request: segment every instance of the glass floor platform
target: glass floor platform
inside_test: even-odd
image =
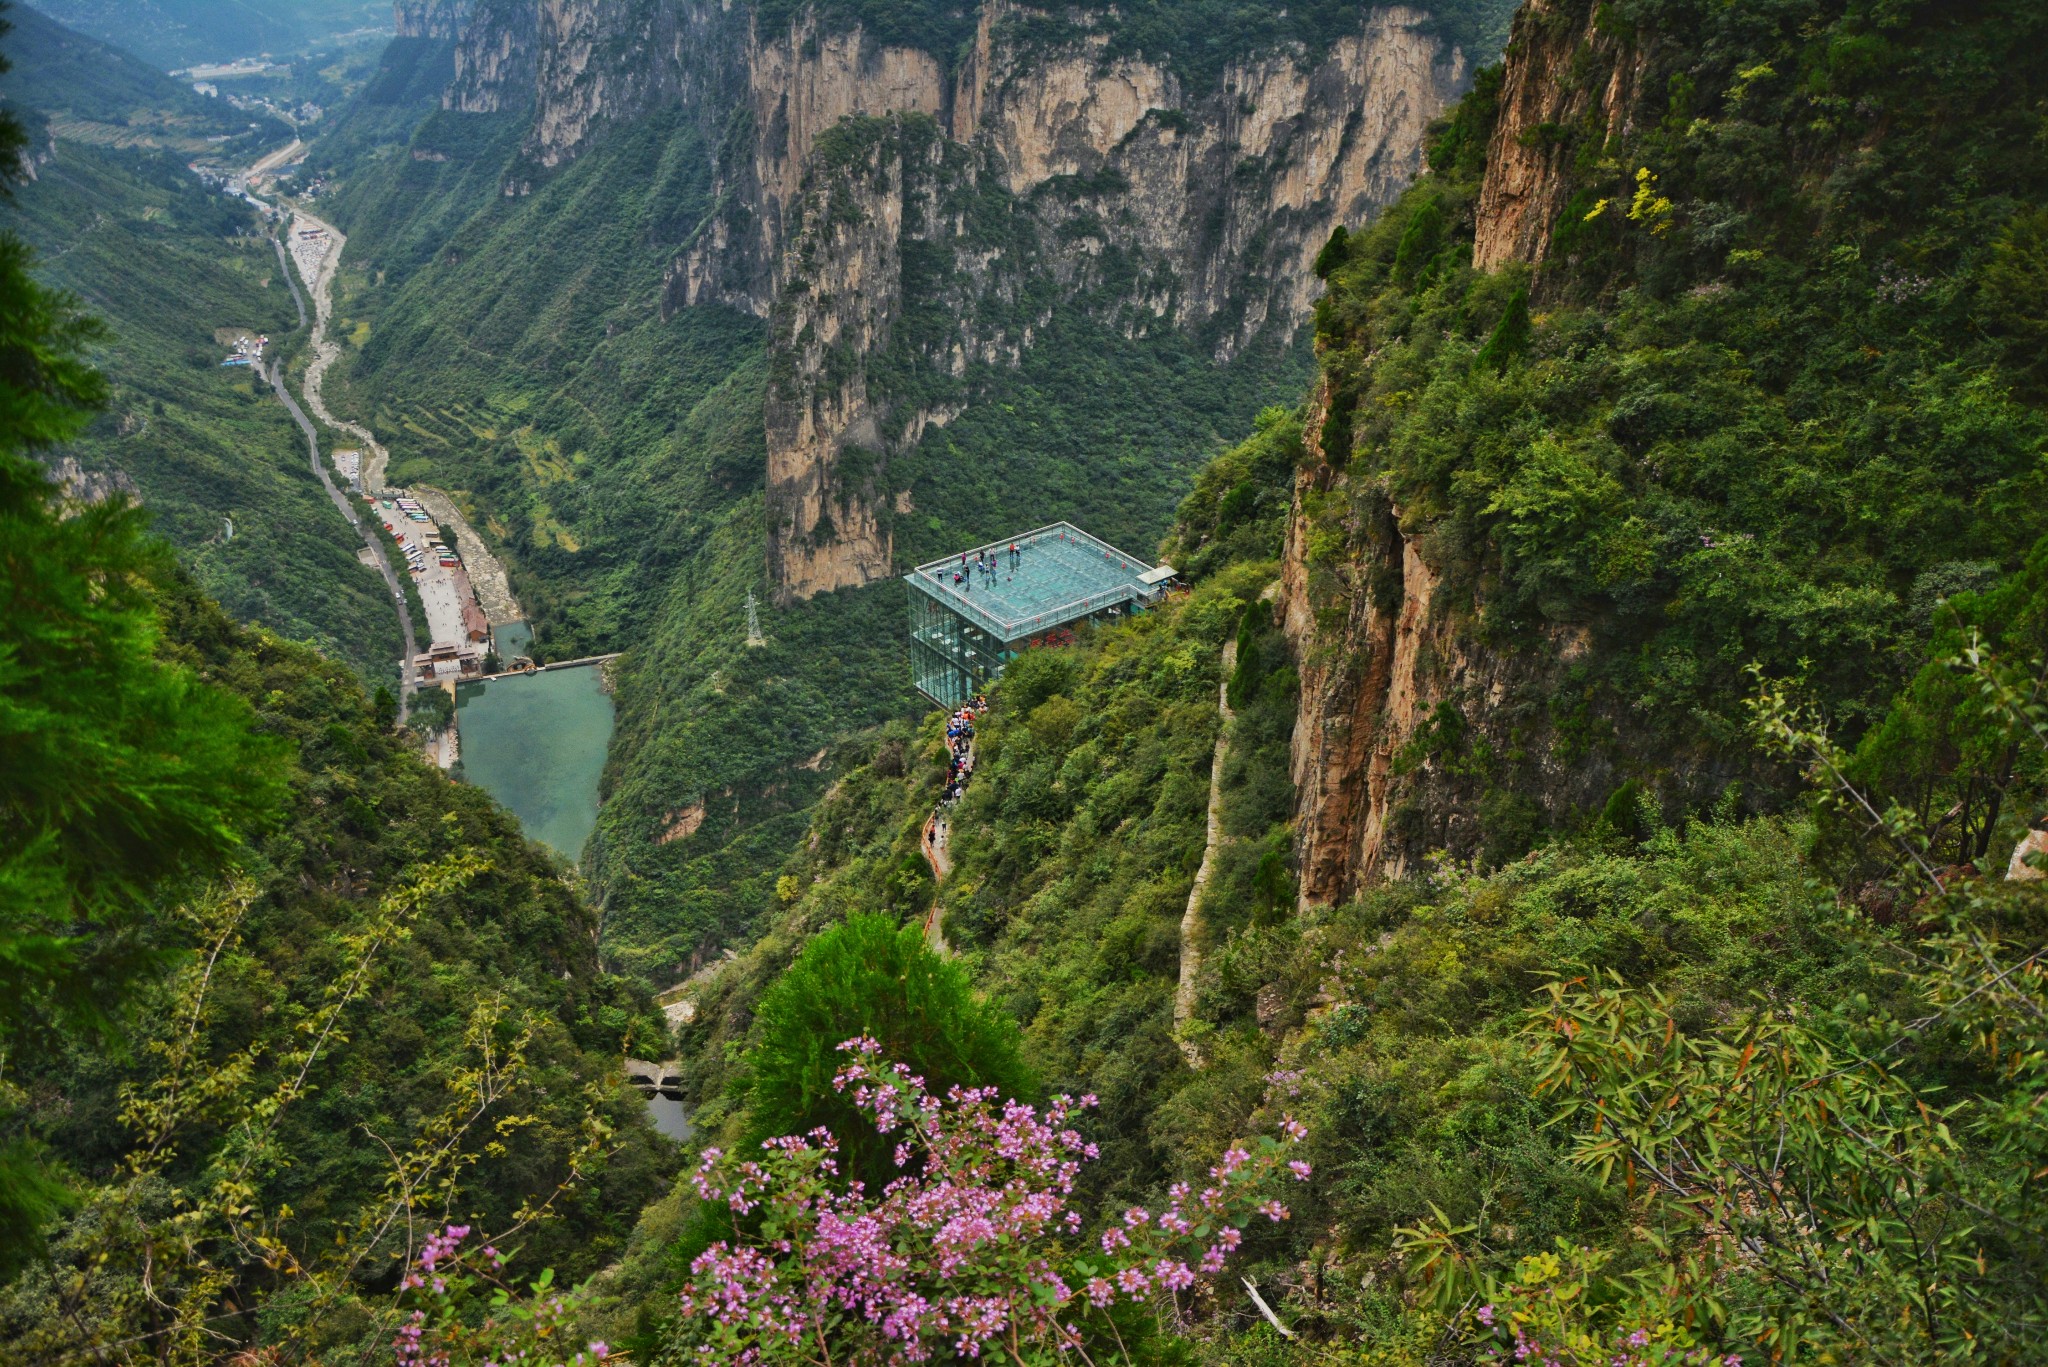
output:
[[[1075,623],[1137,611],[1157,598],[1171,567],[1157,569],[1067,523],[1058,523],[919,566],[908,575],[912,665],[917,688],[942,706],[958,706],[992,681],[1013,654],[1032,645],[1062,643]]]

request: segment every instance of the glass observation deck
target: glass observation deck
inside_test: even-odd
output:
[[[1157,601],[1174,572],[1171,566],[1152,567],[1067,523],[1058,523],[919,566],[904,578],[909,587],[910,654],[915,687],[941,707],[958,707],[999,676],[1008,660],[1029,646],[1067,644],[1077,623],[1122,616]]]

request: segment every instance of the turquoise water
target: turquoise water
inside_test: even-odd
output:
[[[584,666],[459,686],[457,695],[461,761],[464,779],[488,792],[517,817],[527,835],[573,860],[578,859],[597,819],[599,782],[614,721],[613,700],[602,690],[599,666]]]
[[[529,625],[521,621],[492,626],[493,645],[500,658],[500,669],[510,670],[514,657],[530,654],[532,631]]]

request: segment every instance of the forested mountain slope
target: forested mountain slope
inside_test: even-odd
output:
[[[107,43],[116,44],[165,69],[265,56],[278,57],[364,29],[391,28],[393,7],[382,0],[271,0],[267,3],[224,6],[204,0],[44,0],[40,7],[64,24]]]
[[[703,1119],[723,1143],[752,1138],[785,1062],[779,983],[804,982],[840,1034],[883,1033],[915,1069],[950,1050],[829,983],[831,926],[858,913],[941,927],[956,960],[1010,1020],[1043,1092],[1096,1093],[1101,1156],[1082,1180],[1096,1219],[1217,1172],[1233,1139],[1305,1121],[1315,1176],[1245,1248],[1286,1341],[1233,1283],[1158,1311],[1194,1359],[1221,1362],[2034,1360],[2044,1312],[2032,1165],[2043,1149],[2039,1041],[2043,782],[2038,676],[2048,640],[2039,337],[2043,180],[2040,15],[2031,7],[1634,4],[1525,6],[1507,57],[1439,128],[1426,176],[1374,227],[1336,236],[1317,259],[1319,380],[1307,403],[1204,471],[1163,551],[1199,579],[1186,602],[1015,666],[995,691],[966,797],[950,813],[953,873],[935,885],[918,842],[946,769],[935,725],[870,737],[778,882],[785,907],[755,949],[697,984],[689,1043]],[[710,1335],[657,1296],[722,1227],[681,1192],[650,1216],[623,1285],[648,1349]],[[1215,880],[1191,909],[1225,640],[1236,639]],[[1175,991],[1192,965],[1193,1010],[1176,1018]]]
[[[200,591],[119,487],[67,493],[45,470],[129,384],[92,366],[105,324],[35,277],[11,207],[0,235],[0,698],[0,1361],[212,1361],[259,1342],[265,1356],[317,1360],[384,1351],[405,1322],[403,1273],[431,1229],[465,1211],[579,1276],[608,1257],[666,1165],[637,1101],[619,1095],[619,1055],[661,1035],[644,993],[597,970],[594,919],[552,862],[493,803],[422,762],[388,692],[372,696],[349,667],[261,629],[238,625]],[[0,181],[25,174],[23,127],[0,111]]]
[[[1212,247],[1235,275],[1220,295],[1169,271],[1150,327],[1111,258],[1111,201],[1149,186],[1146,134],[1047,144],[1091,183],[1019,195],[999,135],[954,133],[1034,84],[1027,58],[1178,92],[1189,145],[1261,103],[1213,99],[1254,51],[1275,81],[1339,58],[1353,15],[1160,5],[1049,20],[854,0],[827,8],[478,4],[409,6],[409,33],[330,147],[356,252],[342,297],[353,390],[411,472],[455,485],[510,554],[557,650],[632,636],[595,905],[477,792],[446,782],[347,671],[208,604],[118,506],[59,503],[25,456],[72,434],[96,398],[65,312],[1,254],[0,518],[12,612],[0,629],[0,952],[0,1049],[0,1343],[31,1360],[543,1360],[1305,1364],[2033,1362],[2048,1339],[2048,797],[2048,388],[2048,18],[2031,2],[1531,0],[1506,52],[1432,128],[1419,181],[1300,249],[1306,278],[1248,266],[1229,225],[1270,166],[1217,193]],[[953,757],[940,716],[905,716],[893,586],[802,587],[1007,515],[1015,491],[1157,548],[1192,581],[1153,610],[1014,660],[981,715],[940,878],[924,842]],[[686,971],[679,1062],[698,1128],[680,1181],[612,1080],[619,1055],[669,1045],[633,980]],[[764,141],[752,73],[832,68],[905,108],[774,102]],[[716,139],[695,121],[699,66],[640,64],[646,52],[742,56]],[[1023,320],[1016,353],[936,368],[937,338]],[[1274,328],[1313,297],[1314,375]],[[812,160],[777,199],[783,133]],[[912,318],[923,269],[950,311]],[[770,642],[741,643],[750,591]],[[1236,442],[1175,483],[1223,430]]]
[[[0,1361],[52,1361],[155,1331],[197,1348],[205,1306],[229,1303],[228,1339],[262,1338],[314,1359],[346,1351],[382,1351],[398,1318],[389,1296],[427,1221],[455,1215],[496,1231],[530,1225],[519,1241],[534,1261],[574,1280],[606,1262],[672,1162],[615,1076],[620,1055],[659,1039],[643,994],[597,970],[592,919],[550,861],[487,796],[433,770],[349,671],[300,646],[236,625],[189,583],[169,579],[156,590],[166,664],[242,701],[282,773],[248,772],[250,791],[275,800],[255,817],[232,878],[152,909],[131,947],[172,972],[144,984],[117,1013],[128,1034],[114,1051],[95,1036],[38,1032],[10,1073],[6,1133],[55,1157],[74,1182],[76,1210],[49,1229],[48,1256],[0,1289]]]
[[[1964,591],[1988,589],[2019,568],[2044,529],[2040,242],[2048,175],[2041,135],[2041,13],[2031,5],[1740,7],[1547,3],[1523,10],[1505,70],[1462,108],[1431,155],[1432,172],[1380,225],[1326,252],[1317,326],[1322,368],[1290,530],[1281,617],[1302,660],[1303,709],[1296,742],[1304,903],[1340,901],[1375,879],[1417,869],[1433,848],[1502,861],[1639,788],[1669,814],[1710,805],[1740,779],[1748,807],[1775,805],[1785,782],[1746,730],[1751,664],[1810,689],[1835,733],[1852,742],[1876,725]],[[1944,847],[1956,861],[1981,856],[2033,814],[1978,789],[1944,820]],[[1948,803],[1938,784],[1913,799],[1930,823]],[[1878,747],[1942,745],[1886,727]]]
[[[11,4],[7,12],[11,69],[0,96],[17,109],[56,119],[60,135],[69,139],[132,146],[174,146],[188,154],[213,151],[231,155],[286,131],[283,125],[263,115],[254,120],[262,126],[249,138],[251,118],[220,100],[209,100],[127,51],[62,25],[35,8]]]
[[[1307,265],[1334,222],[1368,219],[1417,169],[1424,125],[1459,89],[1505,5],[1369,12],[1330,5],[1264,24],[1177,3],[1139,17],[1092,9],[1053,23],[1007,7],[898,9],[575,5],[543,23],[530,4],[493,2],[425,15],[392,59],[413,62],[451,31],[454,76],[437,110],[416,99],[409,146],[380,151],[342,137],[313,154],[342,184],[336,212],[352,237],[343,306],[358,341],[344,383],[394,445],[394,474],[459,490],[506,552],[545,649],[564,654],[628,646],[605,812],[586,859],[602,890],[609,951],[654,980],[680,975],[770,906],[759,866],[777,860],[828,781],[831,745],[855,728],[913,708],[897,660],[894,586],[836,595],[957,545],[1065,516],[1140,552],[1160,535],[1187,476],[1306,373],[1299,331],[1313,296]],[[767,648],[743,646],[748,593],[763,610]]]
[[[240,619],[319,646],[372,681],[394,683],[401,636],[382,581],[354,556],[354,541],[309,467],[303,437],[252,368],[220,365],[231,349],[215,333],[243,330],[272,337],[272,357],[287,347],[298,317],[277,255],[252,209],[203,185],[183,164],[195,148],[252,161],[285,136],[274,122],[249,132],[247,117],[197,96],[139,62],[30,11],[15,13],[8,48],[18,66],[0,78],[0,99],[32,120],[34,178],[15,189],[10,219],[36,254],[40,278],[75,294],[107,327],[98,362],[113,386],[107,409],[55,455],[60,469],[89,489],[125,488],[142,500],[204,590]]]

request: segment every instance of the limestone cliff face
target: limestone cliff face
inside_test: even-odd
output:
[[[1339,904],[1373,882],[1414,872],[1430,850],[1462,858],[1514,849],[1517,829],[1533,830],[1605,801],[1616,780],[1610,759],[1595,749],[1571,755],[1554,730],[1573,664],[1590,646],[1584,629],[1553,628],[1512,648],[1476,640],[1477,589],[1446,585],[1430,550],[1430,528],[1405,515],[1372,477],[1352,471],[1348,452],[1325,453],[1321,448],[1324,402],[1313,405],[1307,436],[1313,463],[1297,479],[1276,610],[1298,658],[1302,685],[1293,749],[1301,904]],[[1509,48],[1485,173],[1474,210],[1474,265],[1489,271],[1516,262],[1540,269],[1550,254],[1553,228],[1575,192],[1569,168],[1546,129],[1576,122],[1601,142],[1627,129],[1646,64],[1640,52],[1598,28],[1589,0],[1529,0],[1518,15]]]
[[[471,7],[471,0],[394,0],[393,11],[395,35],[400,38],[445,40],[457,37],[461,32]]]
[[[1566,142],[1546,132],[1575,125],[1595,147],[1627,135],[1646,66],[1645,54],[1626,39],[1601,29],[1589,0],[1529,0],[1516,15],[1498,106],[1498,117],[1488,149],[1488,169],[1475,210],[1474,265],[1488,271],[1518,260],[1540,268],[1549,255],[1552,234],[1573,193]]]
[[[1371,884],[1417,871],[1432,850],[1460,858],[1516,852],[1517,831],[1605,800],[1616,780],[1607,757],[1591,752],[1562,763],[1551,703],[1567,692],[1570,669],[1589,646],[1582,630],[1556,628],[1510,652],[1474,639],[1480,603],[1445,584],[1429,549],[1427,527],[1413,527],[1376,482],[1329,463],[1320,447],[1321,401],[1312,408],[1307,440],[1314,462],[1298,478],[1275,610],[1297,659],[1302,689],[1291,755],[1296,794],[1300,905],[1338,905]],[[1521,787],[1512,791],[1494,786],[1504,766],[1518,767]]]
[[[609,124],[664,105],[684,109],[713,153],[717,206],[672,262],[663,308],[719,303],[771,320],[776,381],[767,412],[771,575],[785,599],[869,581],[894,570],[888,460],[970,401],[979,368],[1014,364],[1047,318],[1019,311],[1027,282],[1051,279],[1132,336],[1160,327],[1194,330],[1225,360],[1266,329],[1293,330],[1316,295],[1310,262],[1335,225],[1366,221],[1418,172],[1425,127],[1466,84],[1466,58],[1435,37],[1420,9],[1361,10],[1358,27],[1320,52],[1247,53],[1212,86],[1190,91],[1165,62],[1111,54],[1109,31],[1074,13],[1054,40],[1026,22],[1040,16],[1001,0],[978,5],[974,40],[958,55],[881,42],[859,27],[829,26],[807,9],[770,31],[741,0],[479,0],[459,47],[449,107],[478,112],[533,107],[526,157],[536,175],[570,160]],[[903,333],[903,242],[918,243],[920,304],[942,299],[951,327]],[[887,391],[868,360],[888,351],[890,376],[923,375],[915,404]],[[833,203],[857,207],[858,222],[822,229]],[[849,144],[882,132],[859,157]]]
[[[1170,265],[1176,294],[1159,302],[1176,324],[1197,326],[1228,312],[1239,320],[1217,340],[1227,354],[1271,321],[1293,327],[1313,305],[1317,284],[1309,265],[1334,225],[1365,222],[1420,170],[1423,131],[1465,84],[1465,58],[1426,35],[1424,12],[1395,7],[1363,15],[1359,32],[1342,37],[1316,62],[1291,54],[1266,54],[1229,66],[1216,89],[1191,93],[1161,64],[1106,56],[1107,36],[1099,33],[1050,52],[1009,41],[1014,12],[994,4],[984,9],[978,41],[961,72],[950,132],[955,140],[983,147],[1009,192],[1025,197],[1063,176],[1119,188],[1104,200],[1144,255]]]
[[[490,113],[518,108],[531,97],[541,25],[542,0],[485,0],[476,6],[460,32],[454,55],[455,75],[441,102],[445,108],[471,113]]]
[[[789,597],[798,584],[813,592],[866,583],[892,571],[892,542],[883,520],[886,502],[879,478],[885,450],[874,399],[869,392],[866,358],[884,346],[901,304],[902,238],[905,216],[906,150],[899,138],[872,138],[847,157],[847,177],[818,178],[804,196],[789,201],[794,254],[805,270],[791,285],[775,318],[773,373],[766,405],[769,576]]]

